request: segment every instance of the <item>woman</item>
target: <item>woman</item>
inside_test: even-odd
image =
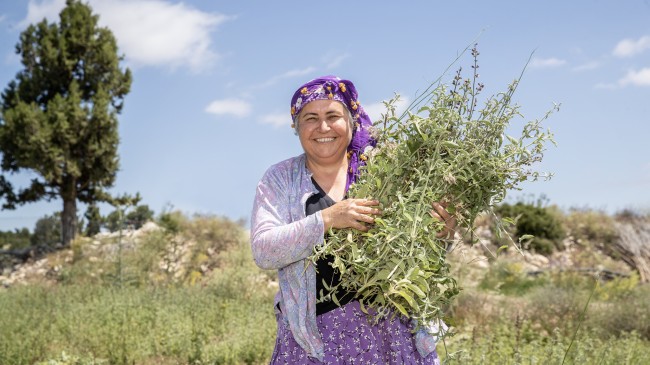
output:
[[[364,149],[376,143],[368,131],[371,121],[359,103],[356,89],[350,81],[331,76],[326,76],[311,81],[297,89],[291,101],[291,114],[304,154],[278,163],[268,169],[258,184],[252,217],[251,241],[255,261],[262,269],[277,269],[280,287],[275,299],[278,328],[276,343],[271,364],[435,364],[439,363],[435,349],[436,337],[422,328],[417,334],[411,334],[412,324],[405,318],[381,319],[377,325],[371,325],[360,309],[354,293],[337,293],[341,307],[330,301],[317,303],[317,294],[327,294],[327,288],[336,285],[341,280],[329,264],[330,258],[321,259],[315,265],[306,259],[312,254],[314,246],[320,244],[330,229],[352,228],[365,232],[381,212],[376,200],[346,198],[347,189],[355,180],[362,162],[360,156]],[[454,231],[455,221],[440,204],[434,203],[432,214],[446,223],[446,229],[440,235],[447,235]]]

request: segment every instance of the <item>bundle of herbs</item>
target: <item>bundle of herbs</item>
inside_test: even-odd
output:
[[[436,233],[445,225],[431,215],[431,202],[444,202],[457,220],[459,229],[470,231],[478,213],[491,212],[493,207],[504,199],[508,190],[517,189],[521,182],[551,176],[534,171],[531,165],[541,161],[547,142],[553,142],[550,132],[543,130],[541,122],[549,116],[549,111],[542,119],[527,122],[518,137],[507,135],[511,121],[522,117],[512,98],[520,77],[508,86],[507,90],[488,98],[481,109],[477,108],[477,98],[484,86],[478,82],[478,52],[474,46],[472,54],[474,60],[472,77],[464,79],[459,68],[450,86],[438,82],[429,87],[401,116],[397,115],[395,106],[399,96],[385,103],[387,111],[381,120],[374,123],[374,132],[378,140],[377,146],[366,150],[361,158],[368,160],[357,182],[350,187],[348,197],[378,199],[384,212],[368,232],[346,229],[332,231],[324,244],[317,246],[313,259],[327,255],[334,255],[334,268],[340,272],[342,280],[340,287],[345,291],[358,292],[363,311],[372,308],[377,317],[399,313],[426,324],[443,317],[443,308],[460,291],[445,259],[449,240],[437,238]],[[335,295],[320,293],[320,300],[338,300]]]

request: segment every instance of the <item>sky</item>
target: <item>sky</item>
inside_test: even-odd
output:
[[[554,134],[557,146],[550,145],[537,169],[554,173],[552,180],[525,184],[507,197],[512,201],[542,197],[562,209],[593,209],[614,213],[623,209],[650,211],[650,0],[450,1],[328,1],[324,2],[262,1],[87,0],[103,26],[109,27],[116,37],[123,62],[133,73],[133,83],[119,118],[120,167],[112,193],[141,193],[142,202],[157,212],[174,209],[190,214],[211,214],[249,220],[256,185],[268,166],[303,152],[290,126],[289,102],[294,91],[303,83],[318,76],[332,74],[355,82],[361,102],[375,119],[381,114],[381,102],[398,93],[408,102],[437,78],[448,84],[460,65],[468,77],[472,58],[462,51],[478,42],[480,81],[485,84],[484,97],[504,90],[521,72],[532,54],[514,98],[525,118],[514,123],[540,118],[558,102],[562,108],[544,123]],[[15,49],[21,30],[44,19],[55,22],[65,0],[15,0],[0,2],[0,87],[2,91],[22,68]],[[13,211],[0,211],[0,230],[32,229],[36,220],[63,208],[60,200],[27,204]],[[6,177],[21,187],[34,175],[28,171]],[[104,204],[102,214],[109,214],[113,208]],[[80,216],[86,208],[79,204]]]

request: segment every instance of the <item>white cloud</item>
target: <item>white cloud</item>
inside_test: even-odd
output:
[[[217,26],[230,18],[220,14],[203,12],[182,3],[175,4],[162,0],[88,0],[94,12],[100,15],[100,25],[108,26],[116,36],[121,53],[125,54],[127,61],[135,66],[165,66],[174,68],[184,66],[194,71],[200,71],[207,68],[218,58],[218,54],[212,49],[210,34]],[[41,21],[44,17],[51,21],[58,20],[58,14],[65,4],[65,0],[29,0],[27,17],[20,23],[21,27]]]
[[[566,64],[566,61],[561,59],[555,58],[548,58],[544,59],[540,58],[533,58],[531,61],[530,66],[533,68],[550,68],[562,66],[562,65]]]
[[[292,122],[289,113],[271,113],[273,114],[268,114],[264,116],[259,119],[261,123],[265,124],[269,124],[276,128],[285,127],[289,126]]]
[[[2,14],[0,14],[0,23],[1,23],[6,19],[6,15]]]
[[[231,98],[229,99],[224,99],[212,101],[205,109],[206,112],[211,114],[218,115],[231,115],[240,118],[250,115],[252,108],[251,104],[244,100]]]
[[[306,75],[312,73],[317,69],[314,67],[310,66],[302,69],[294,69],[286,72],[282,74],[278,75],[272,77],[266,81],[253,87],[253,88],[257,89],[269,87],[284,79],[287,79]]]
[[[332,69],[337,67],[341,65],[344,60],[350,57],[350,55],[346,53],[344,54],[340,54],[333,57],[329,56],[325,57],[326,69]]]
[[[595,85],[595,88],[600,89],[607,89],[611,90],[618,89],[625,87],[629,85],[638,86],[650,86],[650,67],[646,68],[643,68],[639,70],[629,70],[624,77],[620,78],[616,83],[599,83]]]
[[[628,71],[628,72],[623,78],[619,80],[619,85],[624,86],[630,85],[641,86],[650,86],[650,68],[644,68],[638,71],[632,70]]]
[[[620,41],[615,47],[613,51],[613,54],[618,57],[630,57],[634,55],[642,52],[650,48],[650,36],[644,36],[637,40],[625,39]]]
[[[381,117],[381,115],[386,113],[386,108],[383,102],[379,102],[366,105],[364,103],[363,107],[366,112],[370,117],[373,122],[379,120]],[[410,103],[410,99],[403,97],[395,103],[396,109],[396,114],[399,115],[404,112]]]
[[[16,26],[21,29],[26,27],[30,24],[34,24],[39,22],[46,18],[51,22],[57,20],[60,11],[65,5],[65,0],[44,0],[40,2],[34,0],[30,0],[28,4],[27,13],[26,18],[21,21]]]
[[[602,65],[599,62],[595,61],[591,61],[578,66],[577,66],[572,69],[574,71],[579,71],[577,72],[584,71],[593,70],[598,68]]]

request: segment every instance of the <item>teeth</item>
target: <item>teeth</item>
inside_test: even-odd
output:
[[[319,138],[315,140],[318,142],[328,142],[333,141],[336,139],[332,137],[329,138]]]

